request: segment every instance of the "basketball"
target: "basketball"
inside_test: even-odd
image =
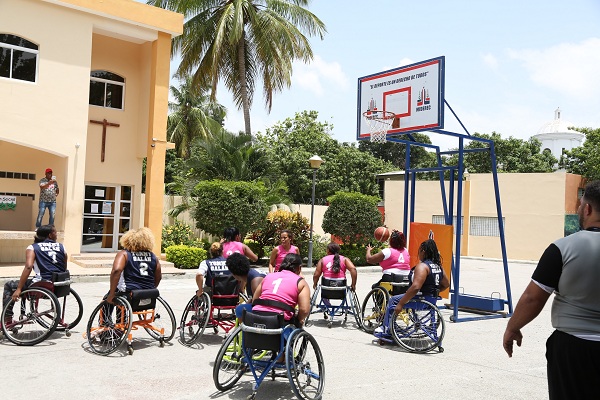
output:
[[[375,239],[380,242],[384,242],[388,240],[390,236],[390,230],[386,227],[382,227],[375,228],[374,235]]]

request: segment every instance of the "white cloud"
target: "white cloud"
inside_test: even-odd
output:
[[[348,80],[338,62],[326,62],[320,56],[316,55],[310,64],[306,64],[302,62],[295,62],[293,66],[294,71],[292,77],[293,84],[303,88],[314,93],[318,96],[324,95],[324,87],[333,85],[338,89],[346,90],[348,87]]]
[[[508,50],[509,57],[523,62],[525,68],[529,73],[531,78],[537,85],[550,88],[566,95],[576,97],[582,100],[587,100],[597,96],[597,92],[600,91],[600,76],[597,71],[600,60],[600,38],[591,38],[576,44],[565,43],[541,50]]]
[[[498,66],[498,61],[496,57],[490,53],[489,53],[481,55],[484,64],[493,70],[497,70]]]

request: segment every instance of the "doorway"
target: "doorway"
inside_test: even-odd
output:
[[[120,249],[119,242],[120,238],[126,231],[130,229],[132,199],[132,186],[86,185],[84,203],[82,240],[81,252],[114,252]]]

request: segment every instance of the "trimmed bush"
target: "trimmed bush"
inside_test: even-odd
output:
[[[337,192],[335,195],[328,198],[329,206],[324,214],[322,227],[325,232],[340,238],[344,244],[350,244],[365,245],[371,241],[373,237],[373,231],[382,224],[383,218],[377,207],[379,199],[373,196],[369,196],[354,192]]]
[[[294,236],[293,244],[299,248],[301,254],[308,254],[308,242],[310,226],[307,218],[303,217],[299,212],[292,212],[284,210],[276,210],[268,213],[266,217],[266,221],[263,227],[249,233],[249,237],[254,243],[254,248],[247,243],[256,254],[261,258],[265,255],[269,256],[272,249],[276,246],[280,244],[279,233],[285,229],[290,230]]]
[[[201,261],[205,260],[207,257],[207,252],[204,248],[185,246],[187,245],[174,245],[166,248],[166,260],[174,263],[176,268],[187,269],[193,269],[198,267]]]
[[[175,224],[163,226],[162,233],[161,252],[165,252],[166,248],[175,245],[185,245],[191,247],[200,247],[205,248],[205,244],[200,239],[196,238],[192,227],[185,223],[180,221],[175,221]]]

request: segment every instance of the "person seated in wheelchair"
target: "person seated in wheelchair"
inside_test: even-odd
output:
[[[34,237],[34,243],[28,246],[26,250],[26,260],[25,265],[19,280],[11,280],[6,282],[4,286],[3,299],[3,308],[8,304],[12,297],[14,301],[18,300],[23,290],[28,288],[34,283],[42,281],[52,282],[53,273],[62,273],[67,271],[67,253],[63,245],[57,242],[57,232],[54,225],[43,225],[38,228]],[[7,310],[5,316],[7,320],[12,318],[13,314],[13,310]],[[35,276],[32,278],[28,278],[33,269]]]
[[[375,330],[374,334],[378,335],[387,333],[390,318],[393,313],[400,313],[407,303],[418,294],[422,295],[433,304],[435,305],[439,292],[449,287],[450,283],[448,278],[443,270],[441,257],[434,239],[429,239],[421,243],[418,252],[420,262],[416,266],[412,268],[409,274],[409,279],[410,285],[405,294],[393,296],[389,300],[385,315],[383,324]]]
[[[114,260],[110,276],[110,289],[106,299],[108,303],[113,304],[114,297],[129,294],[134,290],[151,289],[157,288],[162,278],[160,262],[158,258],[152,251],[154,247],[154,237],[152,232],[148,227],[143,227],[138,229],[130,230],[123,235],[120,240],[120,244],[123,249],[117,253]]]
[[[267,274],[254,292],[252,306],[252,313],[268,315],[283,313],[284,321],[289,324],[292,324],[299,328],[303,326],[306,316],[310,313],[310,289],[307,283],[301,275],[302,259],[300,255],[296,254],[288,254],[284,259],[278,272]],[[297,314],[295,312],[296,306],[298,307]]]
[[[337,243],[332,242],[327,245],[327,255],[318,261],[313,277],[313,289],[316,289],[321,275],[328,280],[344,280],[346,277],[346,271],[349,271],[352,281],[350,287],[352,291],[355,291],[357,278],[357,273],[355,265],[353,264],[351,260],[339,254],[341,249]]]
[[[410,271],[410,256],[406,247],[406,239],[404,233],[397,230],[393,230],[389,240],[389,247],[384,249],[373,255],[371,254],[372,246],[368,245],[366,249],[366,261],[370,264],[374,264],[379,263],[382,268],[383,272],[382,278],[371,287],[374,289],[382,282],[394,282],[394,275],[401,275],[405,281]]]
[[[212,296],[212,291],[213,281],[215,276],[227,275],[231,274],[226,265],[226,259],[223,255],[223,248],[221,242],[215,242],[211,244],[209,251],[211,258],[203,261],[200,264],[196,274],[196,282],[198,287],[197,296],[200,297],[205,290],[209,296]]]
[[[225,263],[228,270],[239,283],[241,286],[245,286],[245,291],[250,302],[253,297],[253,294],[261,283],[265,276],[265,275],[250,266],[250,260],[242,254],[238,253],[234,253],[227,258]]]
[[[244,255],[254,262],[258,261],[258,256],[245,244],[241,242],[241,233],[237,227],[229,227],[224,230],[222,242],[223,250],[223,256],[226,258],[235,253],[240,253]]]

